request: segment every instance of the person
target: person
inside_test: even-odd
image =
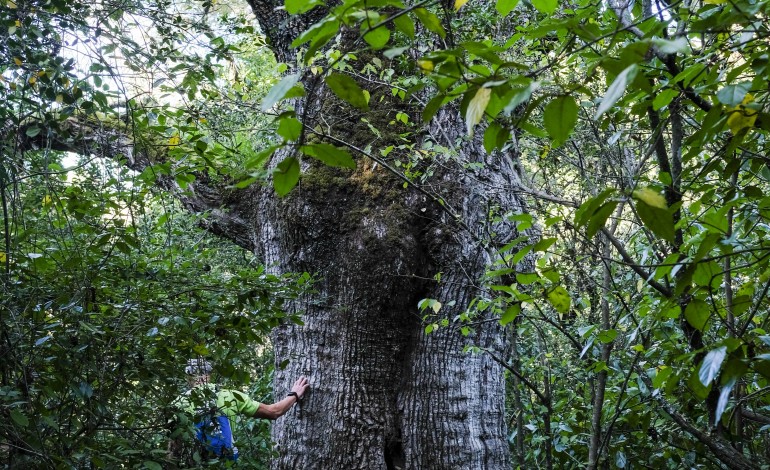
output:
[[[286,397],[272,404],[264,404],[254,400],[244,393],[237,390],[219,388],[211,380],[212,364],[208,361],[196,358],[188,361],[185,371],[188,377],[189,390],[176,401],[175,406],[189,415],[193,415],[196,429],[196,439],[203,447],[202,453],[204,458],[225,458],[235,461],[238,457],[238,450],[235,445],[234,430],[236,415],[274,420],[286,414],[293,406],[301,401],[309,387],[309,380],[303,376],[296,380]],[[179,454],[180,443],[177,441],[170,444],[171,454]]]

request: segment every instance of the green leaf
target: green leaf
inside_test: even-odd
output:
[[[679,95],[679,91],[672,89],[666,89],[657,94],[653,100],[653,109],[656,111],[668,105],[675,97]]]
[[[533,92],[539,88],[539,82],[533,82],[523,88],[513,90],[506,106],[504,107],[503,112],[505,115],[509,115],[521,104],[529,100]]]
[[[436,95],[429,101],[423,110],[422,117],[423,122],[426,123],[430,122],[435,115],[442,106],[448,102],[452,100],[452,98],[444,95]]]
[[[406,15],[401,15],[394,19],[393,22],[397,30],[405,34],[410,38],[415,38],[415,27],[414,23],[411,18]]]
[[[473,136],[474,127],[480,122],[484,115],[484,112],[489,102],[491,94],[491,90],[488,88],[479,88],[470,101],[466,110],[466,123],[468,135]]]
[[[722,346],[710,351],[703,360],[701,367],[700,367],[698,376],[700,381],[703,386],[709,386],[716,377],[726,356],[726,346]]]
[[[262,105],[262,111],[267,112],[277,103],[285,97],[287,93],[299,80],[301,76],[300,74],[293,74],[284,77],[280,82],[273,86],[263,100]]]
[[[553,147],[558,147],[566,141],[574,128],[578,117],[578,106],[573,97],[569,96],[562,96],[553,100],[546,105],[544,112],[544,124],[547,131],[552,140]]]
[[[326,83],[333,92],[341,99],[347,102],[357,108],[364,110],[368,109],[368,103],[363,91],[357,83],[352,78],[347,75],[338,73],[332,73],[325,78]]]
[[[294,117],[284,117],[280,118],[277,133],[287,141],[291,141],[299,139],[302,133],[302,123]]]
[[[613,329],[609,329],[611,330],[606,330],[602,331],[597,335],[597,339],[601,342],[607,344],[605,343],[610,343],[615,340],[618,335],[617,330]]]
[[[25,130],[25,134],[29,137],[34,137],[40,134],[41,130],[41,128],[36,125],[32,125]]]
[[[657,49],[660,52],[664,54],[672,54],[683,53],[689,50],[689,43],[685,37],[681,36],[671,40],[659,38],[653,38],[652,43]]]
[[[496,9],[500,15],[504,17],[511,13],[516,6],[519,2],[519,0],[496,0]]]
[[[551,15],[556,9],[558,5],[558,0],[532,0],[532,5],[539,11],[548,15]]]
[[[388,42],[390,38],[391,34],[390,30],[383,25],[372,30],[364,35],[364,39],[374,50],[378,50],[383,48]]]
[[[547,295],[548,300],[557,312],[561,314],[564,314],[568,312],[571,306],[571,300],[570,296],[568,292],[565,288],[561,286],[557,286],[549,291]]]
[[[501,317],[499,322],[501,326],[505,326],[511,322],[517,317],[521,310],[521,304],[517,303],[509,306],[506,310]]]
[[[578,227],[587,225],[588,236],[592,237],[603,227],[606,220],[617,205],[618,201],[610,201],[606,202],[609,197],[614,194],[615,190],[610,188],[603,191],[593,198],[589,199],[582,204],[575,213],[575,222]]]
[[[10,412],[10,416],[13,421],[18,425],[22,427],[26,427],[29,425],[29,421],[28,417],[18,410],[13,408]]]
[[[651,230],[654,234],[663,239],[670,242],[674,241],[675,232],[673,216],[666,204],[665,198],[652,188],[642,188],[634,191],[633,196],[637,201],[636,208],[638,214],[645,226]]]
[[[722,266],[713,260],[705,261],[697,263],[692,278],[693,282],[698,286],[715,288],[720,285],[722,277]]]
[[[320,143],[316,144],[308,145],[302,147],[301,150],[304,154],[317,159],[332,167],[341,167],[354,169],[356,166],[355,162],[350,154],[345,150],[326,143]]]
[[[296,185],[299,179],[300,171],[299,161],[293,157],[288,157],[278,164],[273,172],[273,185],[275,190],[279,196],[284,196],[290,192]]]
[[[319,5],[323,5],[323,1],[319,0],[285,0],[285,8],[287,12],[293,15],[304,13]]]
[[[487,153],[491,153],[496,149],[501,149],[503,147],[510,137],[510,131],[496,122],[492,122],[485,131],[483,142],[484,147]]]
[[[662,366],[657,369],[656,376],[652,378],[652,384],[655,389],[659,389],[665,386],[667,380],[671,375],[674,370],[670,367],[666,366]]]
[[[441,37],[442,39],[446,37],[446,32],[441,24],[440,19],[434,14],[424,8],[416,8],[414,11],[420,22],[430,31],[435,33]]]
[[[531,284],[539,280],[540,276],[536,273],[525,273],[521,272],[516,274],[516,280],[519,284],[526,285]]]
[[[151,470],[161,470],[164,468],[159,463],[152,461],[144,461],[143,464],[144,468]]]
[[[693,370],[687,382],[688,388],[698,399],[703,400],[708,396],[712,386],[710,385],[704,387],[699,378],[699,374],[694,370]]]
[[[699,299],[692,299],[687,306],[684,313],[685,317],[689,324],[700,331],[703,331],[711,315],[710,309],[707,303]]]
[[[732,85],[728,85],[719,90],[717,97],[720,102],[728,106],[736,106],[742,102],[745,96],[751,88],[751,82],[743,82]]]
[[[618,204],[618,201],[609,201],[598,208],[594,214],[590,218],[587,225],[586,234],[588,238],[593,238],[599,230],[601,230],[605,225],[606,221],[613,212]]]
[[[395,57],[399,56],[409,49],[408,45],[403,47],[398,47],[389,49],[383,52],[383,56],[384,56],[389,59],[393,59]]]
[[[340,24],[335,18],[328,18],[315,24],[301,34],[292,42],[291,47],[296,48],[308,41],[314,41],[314,43],[318,40],[325,37],[329,38],[337,34]]]
[[[594,117],[594,119],[598,119],[614,105],[623,95],[628,84],[632,82],[635,77],[638,70],[638,64],[632,64],[619,74],[608,88],[600,104]]]

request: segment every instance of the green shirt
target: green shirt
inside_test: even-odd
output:
[[[235,429],[235,419],[236,415],[244,415],[252,418],[261,404],[240,391],[227,389],[219,389],[213,384],[208,383],[196,386],[178,398],[177,405],[178,408],[192,415],[196,415],[196,409],[206,409],[205,403],[216,397],[216,409],[229,418],[234,433]]]

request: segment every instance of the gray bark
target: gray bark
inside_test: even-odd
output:
[[[300,408],[275,423],[272,434],[278,453],[273,468],[440,469],[508,469],[510,456],[505,427],[503,369],[487,355],[463,353],[463,346],[473,344],[498,352],[503,358],[509,345],[496,322],[483,322],[468,339],[449,327],[426,336],[417,303],[422,298],[436,298],[445,304],[440,314],[451,319],[464,310],[479,291],[477,283],[494,253],[487,235],[493,231],[508,239],[517,236],[509,224],[494,225],[488,218],[493,208],[519,212],[521,208],[512,191],[518,184],[513,155],[486,156],[477,137],[459,149],[457,159],[445,161],[430,181],[432,198],[411,186],[404,191],[401,181],[370,161],[358,160],[358,169],[351,172],[305,164],[300,185],[287,198],[279,199],[267,188],[254,195],[254,206],[247,219],[255,220],[253,245],[266,264],[277,272],[308,271],[319,279],[315,292],[290,307],[303,315],[304,326],[284,325],[273,336],[277,365],[289,360],[287,367],[276,370],[275,394],[282,395],[298,375],[309,375],[313,389]],[[249,1],[280,61],[295,55],[287,44],[322,13],[317,9],[300,18],[287,18],[269,2]],[[364,149],[367,143],[361,136],[359,117],[321,92],[299,113],[311,124],[315,115],[323,113],[323,129],[333,128],[332,137]],[[436,117],[424,136],[451,148],[464,132],[464,122],[456,112],[446,111]],[[471,161],[485,164],[471,173],[463,167]],[[440,283],[431,279],[439,272],[443,273]]]
[[[497,323],[486,322],[466,339],[454,328],[445,328],[426,336],[417,304],[421,298],[436,298],[444,303],[441,314],[451,319],[465,309],[475,295],[481,294],[477,283],[493,254],[483,241],[487,230],[517,236],[510,226],[491,227],[487,218],[493,205],[520,210],[509,189],[518,181],[511,156],[488,157],[474,141],[459,150],[462,161],[448,164],[444,173],[437,175],[434,189],[459,215],[470,231],[458,226],[454,217],[419,191],[401,189],[401,183],[380,168],[374,170],[362,160],[357,171],[349,174],[310,166],[299,188],[282,201],[265,189],[253,214],[263,220],[256,229],[255,243],[266,264],[278,271],[308,271],[318,275],[317,292],[292,306],[303,315],[305,326],[284,325],[273,335],[277,364],[289,359],[288,367],[276,372],[276,393],[284,393],[295,376],[311,376],[312,392],[300,409],[274,425],[273,434],[279,455],[274,468],[355,468],[378,469],[411,468],[465,469],[469,468],[510,469],[504,407],[505,387],[502,367],[487,355],[464,353],[463,346],[474,344],[506,356],[508,345]],[[450,110],[439,117],[434,125],[443,124],[444,133],[463,124]],[[459,173],[460,166],[471,161],[485,162],[484,168],[474,173]],[[441,283],[430,280],[436,272],[443,272]],[[365,189],[361,178],[368,178]]]

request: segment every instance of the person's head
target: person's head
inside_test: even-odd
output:
[[[193,358],[188,360],[185,370],[188,377],[188,381],[192,385],[208,382],[212,369],[212,364],[204,359],[200,358]]]

